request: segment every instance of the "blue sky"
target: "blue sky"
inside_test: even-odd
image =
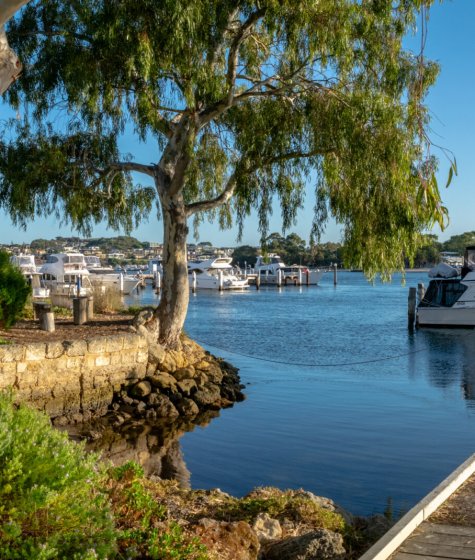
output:
[[[442,152],[434,148],[434,152],[440,159],[439,183],[441,187],[443,200],[449,210],[450,224],[443,233],[437,227],[433,231],[442,241],[462,232],[475,230],[475,40],[473,36],[473,23],[475,19],[475,0],[447,0],[442,3],[436,2],[431,10],[425,52],[427,57],[437,61],[441,66],[441,72],[437,83],[429,94],[428,103],[431,110],[432,142],[453,152],[457,160],[458,174],[449,188],[444,189],[449,167],[449,163]],[[0,243],[28,242],[37,237],[50,238],[60,235],[78,235],[74,230],[60,225],[53,219],[37,219],[29,225],[25,231],[13,225],[8,217],[0,213]],[[236,244],[236,230],[220,231],[216,223],[203,225],[200,229],[200,241],[210,241],[219,246]],[[312,185],[309,186],[304,210],[299,212],[296,226],[290,229],[308,240],[313,206]],[[152,213],[148,223],[144,223],[131,234],[143,241],[162,241],[162,224],[156,221]],[[251,217],[246,221],[242,244],[258,245],[257,219]],[[340,241],[341,235],[339,225],[331,221],[322,241]],[[151,147],[143,145],[134,151],[144,163],[154,160]],[[280,211],[276,206],[269,231],[281,231]],[[93,236],[112,236],[117,234],[103,226],[97,226],[93,232]],[[407,43],[417,49],[420,41],[409,39]]]

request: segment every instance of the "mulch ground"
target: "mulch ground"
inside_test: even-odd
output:
[[[472,475],[452,496],[429,517],[429,522],[453,525],[458,525],[462,526],[475,527],[475,475]]]
[[[21,320],[8,330],[0,329],[0,339],[12,343],[23,343],[86,339],[98,336],[108,336],[129,332],[129,328],[133,317],[131,315],[115,314],[95,316],[93,320],[83,325],[74,325],[72,318],[55,317],[55,324],[56,330],[52,333],[40,330],[38,321],[32,320]]]

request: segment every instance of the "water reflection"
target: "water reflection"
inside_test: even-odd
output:
[[[420,342],[427,345],[428,376],[431,384],[439,389],[445,389],[453,385],[460,386],[463,398],[467,401],[467,406],[475,410],[475,331],[465,329],[438,329],[436,330],[423,330],[419,331]]]
[[[96,423],[81,426],[70,431],[72,438],[86,438],[88,442],[86,448],[91,451],[101,452],[102,457],[109,460],[115,465],[121,465],[128,461],[134,461],[142,466],[147,476],[157,476],[164,479],[176,479],[182,487],[190,487],[190,473],[185,463],[179,440],[187,432],[193,431],[197,426],[204,427],[208,425],[211,420],[220,414],[216,411],[209,411],[191,419],[157,420],[152,423],[148,421],[133,421],[126,423],[119,427],[111,425],[107,418],[99,419]]]

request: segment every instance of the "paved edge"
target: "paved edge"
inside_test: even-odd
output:
[[[360,558],[360,560],[386,560],[419,525],[426,519],[453,493],[475,472],[475,454],[473,454],[463,463],[401,518],[394,526],[367,551]]]

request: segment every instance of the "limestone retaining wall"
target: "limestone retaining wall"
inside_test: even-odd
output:
[[[143,336],[133,333],[125,333],[113,336],[92,338],[85,340],[63,341],[40,343],[18,344],[0,346],[0,391],[13,387],[17,402],[28,402],[37,408],[46,411],[52,418],[63,416],[80,421],[103,413],[111,402],[115,391],[119,391],[122,385],[144,378],[146,374],[148,358],[148,342]]]

